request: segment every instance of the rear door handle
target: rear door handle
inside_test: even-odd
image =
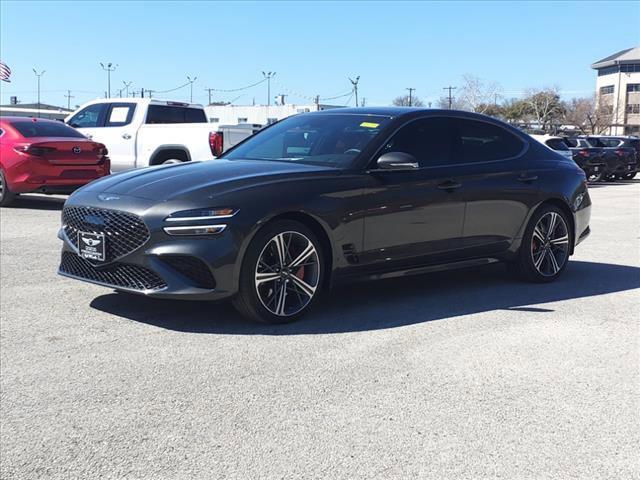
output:
[[[518,177],[518,181],[526,183],[530,183],[535,181],[538,180],[538,176],[537,175],[533,175],[523,174]]]
[[[122,134],[122,138],[125,139],[131,139],[131,135],[127,133],[123,133],[125,134]]]
[[[461,183],[451,180],[449,180],[444,182],[437,185],[438,189],[445,190],[449,191],[457,189],[461,187]]]

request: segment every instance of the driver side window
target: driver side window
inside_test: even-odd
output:
[[[451,119],[443,117],[433,117],[413,121],[403,127],[389,140],[383,149],[382,153],[395,152],[401,152],[411,154],[417,161],[421,168],[451,164],[452,141],[454,132],[454,126]]]
[[[72,117],[67,124],[75,128],[93,128],[102,126],[102,114],[104,110],[105,104],[94,104],[83,109]]]

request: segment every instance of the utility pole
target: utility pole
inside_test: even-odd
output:
[[[458,89],[456,88],[458,87],[449,86],[447,87],[443,87],[444,90],[448,90],[448,99],[449,109],[453,108],[452,107],[452,101],[453,99],[452,94],[452,90]]]
[[[320,96],[318,95],[317,94],[314,100],[314,103],[317,105],[319,105],[320,101]]]
[[[208,92],[208,105],[211,105],[212,101],[212,91],[213,91],[216,89],[208,88],[203,89]]]
[[[67,90],[67,94],[63,96],[68,99],[67,100],[68,105],[67,109],[70,110],[70,102],[71,98],[75,98],[75,96],[72,96],[70,90]]]
[[[188,76],[187,75],[187,79],[190,85],[190,103],[193,103],[193,83],[197,80],[197,76],[196,76],[192,79]]]
[[[358,105],[358,85],[360,77],[361,76],[357,76],[355,80],[352,80],[352,79],[348,77],[353,86],[353,90],[355,94],[355,102],[356,108]]]
[[[366,103],[366,98],[363,97],[362,101],[361,102],[361,107],[365,107]]]
[[[132,81],[126,82],[123,80],[124,87],[126,90],[126,96],[128,99],[129,95],[129,88],[132,84]]]
[[[285,99],[287,95],[285,94],[280,94],[275,97],[276,98],[279,100],[279,104],[281,105],[285,105]]]
[[[412,92],[416,90],[415,88],[410,87],[405,89],[409,91],[409,107],[413,106],[412,105]]]
[[[41,76],[45,73],[45,69],[39,73],[37,72],[35,68],[33,70],[34,73],[37,77],[37,104],[38,118],[40,115],[40,106],[41,102],[40,97],[40,85]]]
[[[267,96],[268,102],[267,106],[270,106],[270,99],[271,101],[270,92],[270,84],[271,78],[275,77],[276,72],[270,72],[272,71],[266,72],[262,71],[263,77],[267,80],[268,88],[268,92]]]
[[[110,75],[113,70],[114,72],[118,65],[115,65],[110,62],[105,66],[101,61],[100,64],[103,70],[107,71],[108,81],[108,94],[107,98],[111,98],[110,79]]]

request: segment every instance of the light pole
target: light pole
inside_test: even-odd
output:
[[[103,70],[107,71],[108,79],[108,97],[106,98],[111,98],[110,81],[110,73],[115,70],[118,65],[116,63],[115,65],[110,62],[106,65],[101,62],[100,63],[100,64]]]
[[[408,102],[409,100],[409,107],[412,107],[412,93],[415,89],[416,88],[409,87],[405,89],[409,91]]]
[[[197,80],[197,76],[196,76],[192,79],[188,76],[187,75],[187,79],[190,85],[190,103],[193,103],[193,83]]]
[[[128,99],[129,95],[129,88],[132,84],[132,81],[126,82],[123,79],[123,83],[125,87],[126,91],[126,96]]]
[[[353,86],[353,90],[355,94],[355,102],[356,108],[358,105],[358,85],[360,77],[361,76],[357,76],[355,80],[353,80],[350,78],[348,78],[352,84]]]
[[[35,68],[33,70],[34,73],[37,77],[37,106],[38,118],[40,114],[40,84],[41,76],[45,73],[45,69],[39,73],[37,72]]]
[[[270,80],[275,76],[276,72],[266,72],[262,72],[264,78],[267,80],[268,86],[268,92],[267,97],[268,101],[267,106],[270,106],[270,102],[271,98],[270,93]]]

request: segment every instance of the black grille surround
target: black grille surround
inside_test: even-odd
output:
[[[82,279],[110,286],[124,288],[131,290],[144,291],[152,291],[161,290],[167,287],[166,282],[152,271],[140,266],[115,262],[99,268],[88,262],[72,252],[66,251],[62,253],[61,263],[59,268],[60,273],[70,275]]]
[[[200,259],[192,256],[184,255],[165,255],[158,256],[166,264],[186,277],[193,282],[196,287],[207,289],[215,289],[216,283],[209,267]]]
[[[104,233],[106,240],[106,261],[113,261],[134,251],[146,243],[150,237],[150,232],[142,219],[136,215],[125,212],[89,207],[80,207],[71,206],[63,208],[62,221],[64,232],[71,243],[78,248],[78,232]]]

